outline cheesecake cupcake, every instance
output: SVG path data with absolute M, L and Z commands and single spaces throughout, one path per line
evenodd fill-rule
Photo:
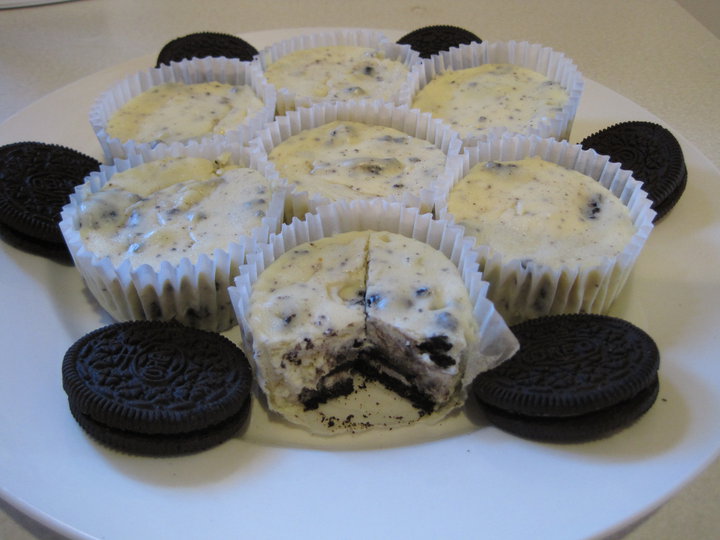
M 505 132 L 560 139 L 568 139 L 584 86 L 583 78 L 576 65 L 563 54 L 537 44 L 511 41 L 473 43 L 451 48 L 425 59 L 411 105 L 445 120 L 458 132 L 467 145 Z
M 200 142 L 218 142 L 225 136 L 231 135 L 241 142 L 247 142 L 265 122 L 273 118 L 275 107 L 275 95 L 273 87 L 268 85 L 258 63 L 220 57 L 207 57 L 174 62 L 134 74 L 117 83 L 96 99 L 90 111 L 90 122 L 108 161 L 117 158 L 126 159 L 130 154 L 162 144 Z
M 536 137 L 508 136 L 478 144 L 465 150 L 464 172 L 445 200 L 437 202 L 438 215 L 464 227 L 465 233 L 475 239 L 480 253 L 480 268 L 490 284 L 489 297 L 510 325 L 544 315 L 567 313 L 607 313 L 622 289 L 653 227 L 654 212 L 640 182 L 607 157 L 568 142 Z
M 478 270 L 477 254 L 460 228 L 398 204 L 376 199 L 333 203 L 290 224 L 249 256 L 230 292 L 240 327 L 244 351 L 254 364 L 257 380 L 269 409 L 287 421 L 323 435 L 437 422 L 463 405 L 470 384 L 477 374 L 497 365 L 515 352 L 517 341 L 486 296 L 487 284 Z
M 248 144 L 255 149 L 266 153 L 276 172 L 295 188 L 287 214 L 302 218 L 306 212 L 315 212 L 319 206 L 341 200 L 380 198 L 418 208 L 425 212 L 431 211 L 434 200 L 446 193 L 462 171 L 461 142 L 456 133 L 441 121 L 428 114 L 376 100 L 362 100 L 319 104 L 286 113 L 267 126 Z
M 347 29 L 297 36 L 274 44 L 260 51 L 258 57 L 267 79 L 277 90 L 277 115 L 283 115 L 286 111 L 324 101 L 346 101 L 352 99 L 379 99 L 399 105 L 408 103 L 418 75 L 417 69 L 420 63 L 420 55 L 408 46 L 391 42 L 382 32 L 360 29 Z
M 229 328 L 236 322 L 227 291 L 248 249 L 279 230 L 285 206 L 285 184 L 259 155 L 238 144 L 207 144 L 187 146 L 176 143 L 142 151 L 88 176 L 63 209 L 60 227 L 76 266 L 99 304 L 116 320 L 176 320 L 186 325 L 219 332 Z

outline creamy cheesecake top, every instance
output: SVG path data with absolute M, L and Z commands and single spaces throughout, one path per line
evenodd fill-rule
M 200 254 L 212 255 L 214 249 L 227 249 L 227 246 L 260 225 L 267 212 L 271 196 L 270 182 L 256 170 L 229 164 L 224 156 L 215 160 L 187 157 L 152 161 L 113 175 L 100 191 L 87 194 L 81 204 L 79 233 L 86 248 L 101 258 L 107 255 L 116 267 L 128 258 L 135 267 L 146 263 L 154 267 L 164 260 L 176 265 L 184 256 L 194 262 Z
M 385 57 L 381 51 L 371 48 L 357 46 L 337 45 L 301 49 L 288 54 L 269 64 L 265 72 L 266 79 L 278 89 L 288 89 L 297 97 L 308 98 L 314 101 L 361 99 L 367 98 L 391 101 L 405 83 L 409 73 L 409 68 L 399 61 Z
M 433 185 L 445 171 L 447 157 L 444 152 L 429 141 L 415 137 L 393 128 L 350 121 L 335 121 L 315 128 L 304 130 L 284 140 L 270 151 L 269 158 L 281 175 L 297 185 L 297 189 L 332 201 L 379 197 L 400 198 L 406 192 L 417 194 Z
M 109 119 L 106 130 L 109 135 L 122 141 L 131 140 L 144 143 L 159 141 L 168 143 L 196 138 L 211 134 L 222 135 L 239 127 L 247 117 L 261 110 L 264 105 L 261 99 L 257 97 L 251 87 L 246 85 L 233 85 L 213 81 L 193 84 L 166 83 L 155 86 L 139 94 L 120 107 Z
M 541 119 L 554 117 L 569 100 L 569 94 L 560 84 L 533 70 L 513 64 L 483 64 L 476 67 L 444 72 L 433 79 L 419 91 L 413 99 L 412 106 L 447 121 L 464 138 L 482 136 L 495 127 L 503 127 L 514 133 L 528 133 L 530 129 L 536 127 Z
M 530 157 L 518 161 L 477 163 L 451 190 L 447 209 L 457 223 L 465 227 L 466 233 L 476 238 L 478 244 L 490 246 L 491 250 L 502 255 L 505 260 L 516 259 L 556 267 L 563 265 L 590 267 L 601 263 L 604 257 L 615 257 L 626 247 L 636 231 L 627 207 L 614 194 L 591 177 L 537 157 Z

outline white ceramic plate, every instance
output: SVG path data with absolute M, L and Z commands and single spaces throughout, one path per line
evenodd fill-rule
M 660 396 L 653 409 L 631 428 L 598 443 L 564 446 L 526 442 L 488 426 L 473 408 L 435 428 L 410 429 L 325 440 L 271 421 L 257 403 L 247 433 L 210 451 L 189 457 L 166 459 L 131 458 L 100 447 L 88 439 L 72 419 L 61 384 L 60 367 L 64 352 L 79 336 L 110 321 L 85 290 L 76 271 L 0 244 L 0 332 L 2 343 L 0 373 L 0 496 L 42 523 L 72 538 L 290 538 L 452 538 L 579 538 L 611 533 L 642 517 L 667 499 L 713 460 L 720 448 L 720 362 L 716 362 L 720 320 L 720 218 L 715 201 L 720 200 L 720 172 L 681 136 L 689 173 L 688 189 L 676 208 L 656 227 L 628 285 L 612 312 L 643 327 L 657 340 L 662 354 Z M 155 64 L 155 54 L 104 70 L 52 93 L 6 121 L 0 128 L 0 145 L 25 139 L 59 143 L 101 157 L 100 148 L 87 122 L 87 113 L 94 98 L 118 79 Z M 574 142 L 605 126 L 623 120 L 663 121 L 609 89 L 589 80 L 571 137 Z M 242 36 L 258 48 L 305 30 L 253 32 Z

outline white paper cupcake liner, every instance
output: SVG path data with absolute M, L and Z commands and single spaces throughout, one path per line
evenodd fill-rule
M 258 57 L 264 71 L 271 64 L 284 56 L 299 50 L 330 46 L 356 46 L 376 49 L 382 52 L 385 58 L 401 62 L 410 69 L 406 82 L 390 101 L 396 105 L 405 105 L 409 103 L 420 75 L 421 59 L 418 52 L 414 51 L 407 45 L 400 45 L 389 40 L 383 32 L 375 30 L 361 29 L 339 29 L 339 30 L 303 35 L 287 39 L 269 46 L 259 52 Z M 301 107 L 307 107 L 317 102 L 310 98 L 297 95 L 287 88 L 276 88 L 277 100 L 276 115 L 284 115 L 288 111 Z
M 322 103 L 287 112 L 285 116 L 277 117 L 274 122 L 268 124 L 248 143 L 252 148 L 269 154 L 275 147 L 290 137 L 308 129 L 312 129 L 334 121 L 351 121 L 393 128 L 414 137 L 428 141 L 446 154 L 447 159 L 443 173 L 426 188 L 418 193 L 405 192 L 398 198 L 386 198 L 391 202 L 397 202 L 405 206 L 418 208 L 423 212 L 432 212 L 434 201 L 446 193 L 462 174 L 463 160 L 461 153 L 462 143 L 457 133 L 441 120 L 421 111 L 376 100 L 352 100 L 346 102 Z M 289 204 L 286 212 L 288 216 L 303 217 L 307 212 L 315 213 L 319 207 L 334 202 L 319 194 L 295 190 L 289 199 Z
M 569 100 L 562 109 L 552 118 L 546 118 L 535 128 L 530 129 L 521 135 L 535 135 L 545 138 L 551 137 L 561 140 L 568 140 L 584 88 L 584 79 L 574 62 L 563 54 L 545 46 L 526 42 L 508 41 L 506 42 L 488 42 L 465 44 L 451 48 L 429 58 L 422 59 L 423 65 L 413 97 L 435 77 L 447 71 L 466 69 L 492 63 L 505 63 L 521 66 L 535 71 L 558 83 L 568 92 Z M 466 138 L 465 145 L 473 145 L 479 141 L 498 136 L 508 132 L 507 128 L 495 127 L 487 131 L 487 136 Z
M 634 179 L 631 172 L 620 168 L 620 163 L 609 162 L 609 157 L 597 154 L 594 150 L 583 150 L 580 145 L 532 136 L 508 135 L 482 143 L 464 150 L 465 163 L 463 176 L 477 163 L 487 161 L 511 161 L 535 156 L 592 177 L 617 196 L 628 209 L 636 231 L 626 247 L 616 257 L 606 258 L 597 266 L 584 268 L 567 266 L 556 268 L 540 265 L 527 266 L 519 259 L 505 260 L 500 252 L 495 254 L 490 246 L 477 245 L 480 255 L 480 268 L 490 285 L 488 296 L 509 324 L 544 315 L 567 313 L 607 313 L 624 286 L 653 228 L 654 211 L 650 208 L 651 202 L 642 188 L 642 183 Z M 439 217 L 453 222 L 446 200 L 437 200 L 436 206 Z
M 270 234 L 279 231 L 282 222 L 287 189 L 286 185 L 267 164 L 263 156 L 237 144 L 215 143 L 185 145 L 179 144 L 165 145 L 151 149 L 146 147 L 126 160 L 115 160 L 112 166 L 101 166 L 100 172 L 94 172 L 77 188 L 62 212 L 60 227 L 76 266 L 90 291 L 104 309 L 117 321 L 134 320 L 176 320 L 187 325 L 213 331 L 223 331 L 235 325 L 236 321 L 227 290 L 249 250 L 254 250 L 256 242 L 266 242 Z M 116 266 L 104 254 L 88 252 L 80 235 L 81 205 L 87 194 L 97 192 L 114 174 L 147 162 L 168 157 L 186 156 L 212 159 L 224 153 L 230 153 L 230 162 L 256 169 L 268 179 L 275 188 L 261 226 L 256 228 L 247 236 L 240 237 L 225 249 L 216 249 L 211 253 L 201 254 L 195 262 L 183 257 L 178 263 L 163 261 L 157 267 L 146 264 L 135 267 L 128 258 Z
M 245 143 L 267 122 L 273 119 L 275 110 L 276 98 L 274 87 L 268 84 L 257 61 L 250 62 L 220 57 L 207 57 L 163 64 L 159 67 L 136 73 L 115 84 L 97 98 L 91 108 L 89 115 L 90 123 L 100 143 L 107 161 L 111 162 L 113 158 L 125 159 L 130 155 L 157 146 L 162 146 L 167 143 L 159 142 L 144 143 L 132 140 L 122 141 L 109 135 L 106 130 L 107 123 L 114 113 L 133 98 L 155 86 L 175 82 L 190 84 L 216 81 L 224 84 L 241 85 L 249 85 L 265 105 L 261 110 L 247 117 L 243 123 L 224 135 L 210 134 L 190 141 L 199 142 L 220 143 L 225 136 L 231 135 L 238 141 Z
M 247 263 L 240 268 L 240 273 L 229 291 L 242 335 L 242 346 L 248 358 L 255 360 L 252 331 L 248 322 L 252 289 L 260 273 L 282 254 L 303 243 L 346 232 L 368 230 L 398 233 L 425 243 L 442 252 L 457 266 L 467 288 L 477 327 L 475 346 L 469 354 L 462 380 L 462 389 L 458 395 L 441 409 L 423 418 L 422 422 L 435 423 L 463 404 L 470 384 L 478 374 L 497 365 L 511 356 L 518 348 L 517 340 L 487 297 L 488 285 L 478 268 L 478 254 L 472 246 L 473 240 L 463 235 L 463 229 L 443 220 L 435 220 L 431 214 L 422 214 L 415 208 L 409 208 L 380 199 L 373 200 L 343 201 L 324 206 L 317 214 L 308 214 L 304 220 L 294 219 L 290 225 L 284 225 L 280 234 L 271 235 L 268 244 L 258 244 L 256 251 L 247 255 Z M 374 410 L 373 399 L 364 401 L 366 419 L 376 427 L 383 428 L 405 425 L 409 421 L 394 419 L 393 404 L 381 403 Z M 330 430 L 322 421 L 323 414 L 331 414 L 322 406 L 316 411 L 308 411 L 290 419 L 319 434 L 343 433 L 347 427 L 339 425 Z M 256 365 L 255 370 L 259 386 L 263 389 L 265 380 L 261 366 Z M 333 401 L 344 402 L 340 399 L 331 401 L 328 406 L 332 412 Z M 351 408 L 343 411 L 349 414 L 354 413 Z M 347 403 L 341 403 L 339 408 L 348 407 Z

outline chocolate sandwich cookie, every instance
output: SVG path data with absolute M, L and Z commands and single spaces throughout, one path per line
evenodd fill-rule
M 36 239 L 18 232 L 15 230 L 0 223 L 0 239 L 12 246 L 22 251 L 39 255 L 63 264 L 72 265 L 73 261 L 65 243 L 48 242 Z
M 631 424 L 652 406 L 658 394 L 659 351 L 654 341 L 646 332 L 626 321 L 608 316 L 589 314 L 570 314 L 544 317 L 527 321 L 511 327 L 521 347 L 513 357 L 496 368 L 479 375 L 473 383 L 472 392 L 491 423 L 504 430 L 528 439 L 552 442 L 581 442 L 601 438 Z
M 212 32 L 199 32 L 176 38 L 166 44 L 161 50 L 158 56 L 155 68 L 163 64 L 167 64 L 193 58 L 216 57 L 237 58 L 243 61 L 251 61 L 258 53 L 257 49 L 247 42 L 236 36 L 228 34 Z
M 245 356 L 235 344 L 219 334 L 186 327 L 176 322 L 148 321 L 132 321 L 113 324 L 88 333 L 73 344 L 65 354 L 62 367 L 63 387 L 67 393 L 70 411 L 83 429 L 99 442 L 118 450 L 141 455 L 177 455 L 201 451 L 221 443 L 238 432 L 248 417 L 250 404 L 251 369 Z
M 412 49 L 416 51 L 424 58 L 430 58 L 433 54 L 437 54 L 441 51 L 449 50 L 452 47 L 456 47 L 462 44 L 469 44 L 473 42 L 481 43 L 483 40 L 473 33 L 460 27 L 448 25 L 434 25 L 417 29 L 405 35 L 398 40 L 397 43 L 410 45 Z
M 593 149 L 600 154 L 609 156 L 611 161 L 619 162 L 624 169 L 631 170 L 636 179 L 643 182 L 643 187 L 653 202 L 652 207 L 657 213 L 655 222 L 665 216 L 675 205 L 684 191 L 687 183 L 687 171 L 683 153 L 679 143 L 669 130 L 655 123 L 643 121 L 629 121 L 612 125 L 585 138 L 580 142 L 584 149 Z
M 20 249 L 65 262 L 72 261 L 59 227 L 60 213 L 77 185 L 81 183 L 88 174 L 100 168 L 100 161 L 77 151 L 63 146 L 38 142 L 17 142 L 0 147 L 0 236 L 10 244 Z

